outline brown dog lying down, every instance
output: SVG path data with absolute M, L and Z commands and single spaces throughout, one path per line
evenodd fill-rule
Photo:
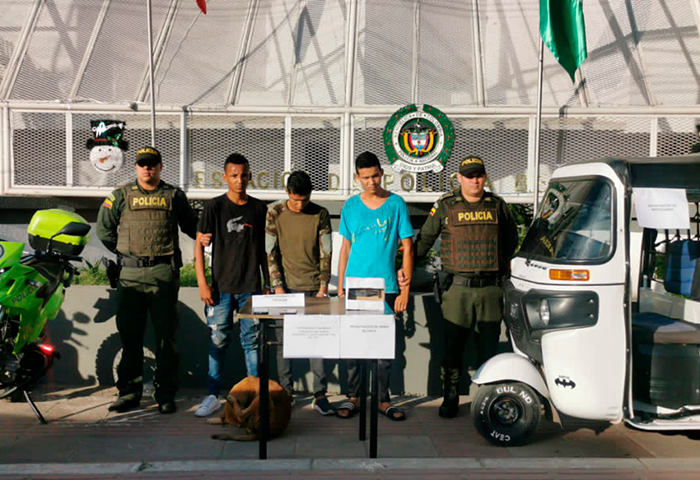
M 232 431 L 225 433 L 212 435 L 212 439 L 223 440 L 250 441 L 258 440 L 259 422 L 260 424 L 259 411 L 260 401 L 259 397 L 260 383 L 259 378 L 250 376 L 233 386 L 227 397 L 224 411 L 221 417 L 207 420 L 209 424 L 238 427 L 240 431 Z M 269 383 L 270 401 L 270 420 L 269 439 L 274 438 L 280 435 L 286 430 L 291 418 L 291 399 L 285 389 L 276 382 L 270 379 Z

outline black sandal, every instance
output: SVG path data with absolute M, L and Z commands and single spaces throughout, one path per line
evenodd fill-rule
M 379 413 L 390 419 L 394 421 L 402 421 L 406 420 L 406 415 L 404 411 L 397 407 L 393 406 L 389 406 L 384 410 L 379 409 Z M 398 413 L 398 416 L 394 415 Z
M 347 419 L 353 417 L 356 412 L 358 408 L 353 402 L 348 400 L 344 402 L 337 408 L 336 415 L 340 418 Z M 341 412 L 349 412 L 345 415 L 341 415 Z

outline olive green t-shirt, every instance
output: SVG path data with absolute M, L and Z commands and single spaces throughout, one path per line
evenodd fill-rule
M 272 287 L 282 285 L 289 289 L 303 291 L 318 290 L 320 286 L 326 286 L 330 280 L 331 258 L 331 235 L 330 216 L 326 209 L 312 202 L 308 204 L 302 212 L 296 213 L 287 208 L 286 199 L 269 205 L 266 227 L 266 247 Z

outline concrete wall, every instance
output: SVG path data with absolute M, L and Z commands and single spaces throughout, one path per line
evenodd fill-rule
M 121 347 L 115 324 L 115 290 L 99 286 L 72 286 L 67 290 L 64 305 L 57 318 L 49 322 L 47 329 L 47 339 L 63 356 L 56 362 L 47 379 L 50 384 L 113 386 L 115 377 L 114 371 Z M 430 294 L 413 294 L 409 307 L 397 329 L 397 355 L 392 367 L 391 382 L 391 394 L 439 394 L 439 368 L 442 351 L 442 318 L 440 309 Z M 206 388 L 208 334 L 202 305 L 197 288 L 182 288 L 179 301 L 180 323 L 178 342 L 180 354 L 180 384 L 184 387 Z M 245 375 L 242 350 L 239 342 L 233 342 L 228 351 L 223 385 L 232 385 Z M 329 392 L 345 391 L 346 373 L 343 362 L 328 361 Z M 309 391 L 312 382 L 307 360 L 296 360 L 292 366 L 297 391 Z M 149 324 L 146 342 L 147 346 L 145 375 L 146 381 L 152 378 L 154 343 L 152 331 Z M 271 369 L 272 375 L 276 379 L 276 365 L 273 352 Z M 466 364 L 474 364 L 468 352 L 465 359 Z M 502 348 L 507 349 L 506 338 L 502 336 Z

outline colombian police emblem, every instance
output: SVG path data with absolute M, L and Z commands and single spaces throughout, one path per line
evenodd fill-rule
M 451 153 L 454 142 L 454 132 L 452 124 L 446 115 L 438 109 L 427 104 L 421 107 L 411 104 L 400 109 L 391 116 L 386 125 L 383 135 L 385 152 L 395 171 L 422 172 L 441 172 Z

